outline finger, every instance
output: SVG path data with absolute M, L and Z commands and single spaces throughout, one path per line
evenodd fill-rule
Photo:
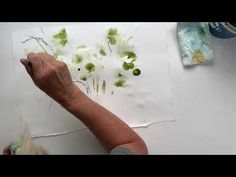
M 33 75 L 32 67 L 30 61 L 26 59 L 20 59 L 20 61 L 24 66 L 28 74 L 32 77 Z
M 32 52 L 27 55 L 27 59 L 28 59 L 32 58 L 36 56 L 36 53 Z
M 27 59 L 32 63 L 32 67 L 33 71 L 37 70 L 36 71 L 42 67 L 42 63 L 41 58 L 38 54 L 34 53 L 30 53 L 27 55 Z
M 50 54 L 40 52 L 39 54 L 38 52 L 38 55 L 41 59 L 44 64 L 51 63 L 51 62 L 55 62 L 56 61 L 53 56 L 49 55 Z
M 9 146 L 5 148 L 4 147 L 3 154 L 4 155 L 11 155 L 11 151 Z

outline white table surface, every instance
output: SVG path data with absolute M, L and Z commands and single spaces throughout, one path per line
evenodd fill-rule
M 213 37 L 212 39 L 214 54 L 214 60 L 212 65 L 199 66 L 191 68 L 184 68 L 180 59 L 176 38 L 176 23 L 167 23 L 169 40 L 168 38 L 169 52 L 171 53 L 170 64 L 175 117 L 176 121 L 174 122 L 155 124 L 147 128 L 142 128 L 134 129 L 144 140 L 148 147 L 150 154 L 236 154 L 236 39 L 224 40 Z M 20 130 L 20 126 L 19 122 L 20 118 L 19 111 L 16 105 L 16 89 L 14 68 L 11 44 L 11 32 L 22 29 L 42 26 L 48 26 L 57 24 L 59 23 L 0 23 L 0 119 L 0 150 L 10 142 L 18 137 Z M 106 153 L 98 141 L 89 130 L 83 130 L 78 132 L 57 137 L 45 138 L 36 140 L 52 154 L 102 154 Z

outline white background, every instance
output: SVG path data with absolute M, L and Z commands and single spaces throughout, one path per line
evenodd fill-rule
M 212 39 L 214 54 L 214 60 L 212 65 L 199 66 L 191 68 L 184 68 L 179 57 L 176 34 L 176 23 L 168 23 L 168 43 L 170 55 L 171 56 L 169 60 L 170 64 L 175 116 L 176 122 L 154 124 L 147 128 L 134 129 L 144 140 L 148 147 L 150 154 L 236 154 L 236 93 L 236 38 L 228 40 L 218 39 L 214 37 Z M 16 89 L 14 67 L 11 44 L 11 32 L 22 29 L 42 26 L 42 23 L 0 23 L 0 119 L 0 149 L 7 145 L 10 141 L 17 138 L 19 134 L 20 128 L 19 122 L 20 118 L 19 111 L 16 107 Z M 99 143 L 89 130 L 83 130 L 72 134 L 57 137 L 38 139 L 39 143 L 47 149 L 49 153 L 58 154 L 102 154 L 106 153 Z M 52 23 L 46 24 L 45 22 L 44 26 L 56 25 Z

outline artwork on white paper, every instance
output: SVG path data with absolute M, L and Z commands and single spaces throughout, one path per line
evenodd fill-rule
M 157 122 L 173 120 L 173 114 L 168 56 L 166 29 L 164 24 L 160 23 L 77 23 L 79 24 L 32 29 L 28 29 L 14 32 L 12 36 L 18 95 L 19 104 L 23 120 L 31 126 L 32 134 L 40 134 L 77 129 L 85 127 L 81 122 L 42 92 L 35 86 L 19 61 L 22 58 L 26 57 L 29 52 L 44 52 L 54 56 L 57 60 L 65 62 L 68 66 L 74 82 L 90 97 L 117 115 L 132 127 L 145 126 Z

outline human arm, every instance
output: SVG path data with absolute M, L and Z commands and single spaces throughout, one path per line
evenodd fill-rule
M 83 93 L 76 85 L 72 80 L 70 73 L 66 64 L 62 62 L 56 60 L 51 56 L 44 53 L 32 53 L 27 56 L 27 59 L 21 59 L 21 62 L 25 67 L 28 73 L 31 77 L 36 86 L 37 86 L 48 95 L 60 104 L 66 109 L 83 122 L 94 134 L 100 141 L 103 145 L 109 152 L 116 147 L 124 147 L 130 150 L 136 154 L 147 154 L 147 149 L 146 145 L 140 136 L 136 133 L 124 122 L 111 112 L 102 106 L 95 102 Z

